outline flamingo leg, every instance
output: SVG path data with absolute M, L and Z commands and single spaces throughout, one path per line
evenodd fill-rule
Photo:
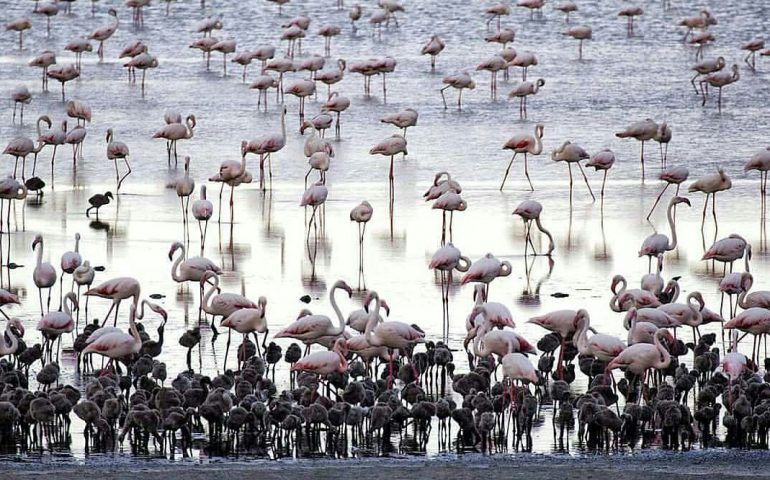
M 508 174 L 518 152 L 515 152 L 512 157 L 506 170 L 499 190 L 502 191 L 506 182 Z M 527 177 L 529 180 L 529 177 L 527 173 Z M 526 168 L 525 166 L 525 170 L 526 172 Z M 525 157 L 526 159 L 526 154 Z

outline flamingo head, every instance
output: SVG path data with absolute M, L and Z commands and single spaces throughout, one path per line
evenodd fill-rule
M 386 301 L 383 299 L 381 299 L 379 303 L 381 308 L 383 308 L 388 316 L 390 315 L 390 308 Z
M 588 313 L 585 309 L 579 309 L 576 314 L 573 323 L 573 328 L 581 328 L 585 324 L 589 324 L 590 320 L 590 317 Z
M 265 296 L 260 296 L 257 303 L 262 312 L 262 316 L 264 316 L 266 309 L 267 300 Z
M 636 316 L 637 312 L 636 308 L 632 306 L 627 312 L 624 319 L 624 325 L 628 327 L 630 330 L 630 327 L 631 323 Z
M 688 198 L 684 197 L 674 197 L 671 202 L 673 204 L 685 203 L 686 204 L 691 207 L 691 203 Z
M 299 313 L 297 317 L 297 321 L 298 320 L 306 316 L 308 316 L 312 315 L 312 312 L 308 309 L 302 309 Z
M 334 285 L 333 289 L 336 288 L 340 288 L 344 290 L 348 293 L 349 297 L 352 297 L 353 290 L 352 289 L 345 281 L 339 280 Z
M 623 281 L 623 277 L 620 275 L 615 275 L 612 280 L 611 285 L 611 290 L 613 294 L 617 292 L 616 291 L 617 285 Z
M 114 198 L 113 195 L 110 191 L 107 191 L 104 196 L 107 198 L 112 199 Z
M 246 140 L 242 140 L 241 145 L 241 152 L 242 156 L 245 156 L 248 151 L 248 141 Z
M 379 299 L 379 296 L 376 291 L 370 289 L 364 297 L 363 301 L 364 311 L 368 313 L 369 313 L 369 306 L 373 299 L 375 298 Z M 382 303 L 380 303 L 380 307 L 382 307 Z
M 18 332 L 21 337 L 23 337 L 25 332 L 25 331 L 24 327 L 22 323 L 18 318 L 14 317 L 9 320 L 10 325 L 14 327 Z
M 215 285 L 213 281 L 211 279 L 215 277 L 216 277 L 216 273 L 210 270 L 208 270 L 202 275 L 200 280 L 200 284 L 202 287 L 205 283 L 209 283 L 211 286 Z
M 153 312 L 154 312 L 162 317 L 164 323 L 167 321 L 168 315 L 166 310 L 159 305 L 151 302 L 147 302 L 147 304 Z
M 172 260 L 173 256 L 173 255 L 178 249 L 183 247 L 183 245 L 179 242 L 174 242 L 171 246 L 168 255 L 169 260 Z
M 42 236 L 39 234 L 37 234 L 34 239 L 32 243 L 32 250 L 33 252 L 38 244 L 42 244 L 43 240 Z

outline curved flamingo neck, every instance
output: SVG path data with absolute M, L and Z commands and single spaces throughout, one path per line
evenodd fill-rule
M 622 275 L 617 283 L 621 284 L 621 289 L 613 291 L 614 294 L 610 301 L 610 306 L 613 311 L 618 312 L 622 311 L 620 306 L 618 302 L 619 297 L 626 291 L 627 285 L 627 280 Z
M 670 362 L 670 355 L 666 348 L 662 344 L 660 340 L 660 336 L 656 333 L 654 337 L 654 344 L 660 355 L 660 361 L 656 363 L 652 366 L 658 369 L 667 367 Z
M 185 255 L 185 248 L 183 244 L 179 249 L 182 252 L 177 257 L 172 266 L 171 275 L 173 280 L 177 282 L 181 282 L 185 280 L 179 276 L 179 272 L 181 263 Z M 143 318 L 143 315 L 139 317 L 139 318 Z M 143 312 L 143 305 L 142 307 L 142 314 Z M 144 302 L 141 303 L 144 305 Z
M 374 335 L 373 331 L 378 321 L 379 317 L 380 303 L 378 294 L 374 290 L 370 294 L 370 304 L 373 299 L 375 305 L 374 309 L 369 313 L 369 318 L 367 322 L 364 334 L 367 342 L 372 346 L 376 346 L 373 341 L 374 339 Z
M 677 245 L 677 235 L 675 226 L 675 222 L 672 214 L 675 204 L 673 203 L 668 206 L 667 215 L 668 221 L 671 231 L 671 243 L 667 246 L 667 250 L 674 250 Z
M 345 319 L 342 314 L 340 309 L 336 302 L 335 293 L 338 288 L 335 286 L 330 293 L 330 301 L 333 308 L 338 318 L 338 328 L 331 330 L 330 335 L 339 335 L 343 333 L 345 328 Z M 379 308 L 379 300 L 378 298 L 376 310 L 380 309 Z
M 217 275 L 213 275 L 208 278 L 211 278 L 213 282 L 209 289 L 204 296 L 202 304 L 202 309 L 208 313 L 210 313 L 210 300 L 214 293 L 219 287 L 219 279 Z
M 136 307 L 132 304 L 130 308 L 129 323 L 129 329 L 130 333 L 134 340 L 134 346 L 137 351 L 141 349 L 142 341 L 135 323 L 136 311 Z
M 2 353 L 5 354 L 15 353 L 18 347 L 18 339 L 13 333 L 11 329 L 11 323 L 12 322 L 8 321 L 2 338 L 0 338 L 1 343 L 0 346 L 0 352 L 4 352 Z M 5 338 L 6 336 L 9 338 L 10 344 L 6 344 Z
M 555 249 L 555 244 L 552 235 L 549 230 L 545 229 L 542 224 L 539 215 L 535 220 L 536 224 L 538 228 L 542 233 L 548 237 L 549 241 L 549 246 L 548 255 Z
M 575 341 L 578 352 L 582 354 L 590 353 L 587 351 L 589 350 L 587 342 L 587 332 L 589 328 L 589 322 L 585 319 L 581 319 L 581 320 L 578 326 L 578 329 L 575 334 Z

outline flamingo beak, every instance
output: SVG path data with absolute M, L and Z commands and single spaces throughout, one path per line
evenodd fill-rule
M 390 315 L 390 308 L 386 301 L 385 300 L 381 300 L 380 302 L 380 306 L 385 309 L 386 312 L 389 317 Z

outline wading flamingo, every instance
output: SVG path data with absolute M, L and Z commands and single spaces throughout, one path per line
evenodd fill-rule
M 500 191 L 503 190 L 508 174 L 517 154 L 524 153 L 524 167 L 525 175 L 529 183 L 531 191 L 535 191 L 528 172 L 528 160 L 527 155 L 541 155 L 543 147 L 542 141 L 544 125 L 540 123 L 535 126 L 534 135 L 522 133 L 515 135 L 508 140 L 502 148 L 505 150 L 513 150 L 514 153 L 505 172 L 503 180 L 500 187 Z
M 673 210 L 677 204 L 684 203 L 690 206 L 690 202 L 688 198 L 676 196 L 672 198 L 669 204 L 667 212 L 667 217 L 671 233 L 671 241 L 665 234 L 656 233 L 649 236 L 644 240 L 638 254 L 639 257 L 648 256 L 648 272 L 651 272 L 651 260 L 659 254 L 674 250 L 677 245 L 677 238 L 675 222 L 673 216 Z

